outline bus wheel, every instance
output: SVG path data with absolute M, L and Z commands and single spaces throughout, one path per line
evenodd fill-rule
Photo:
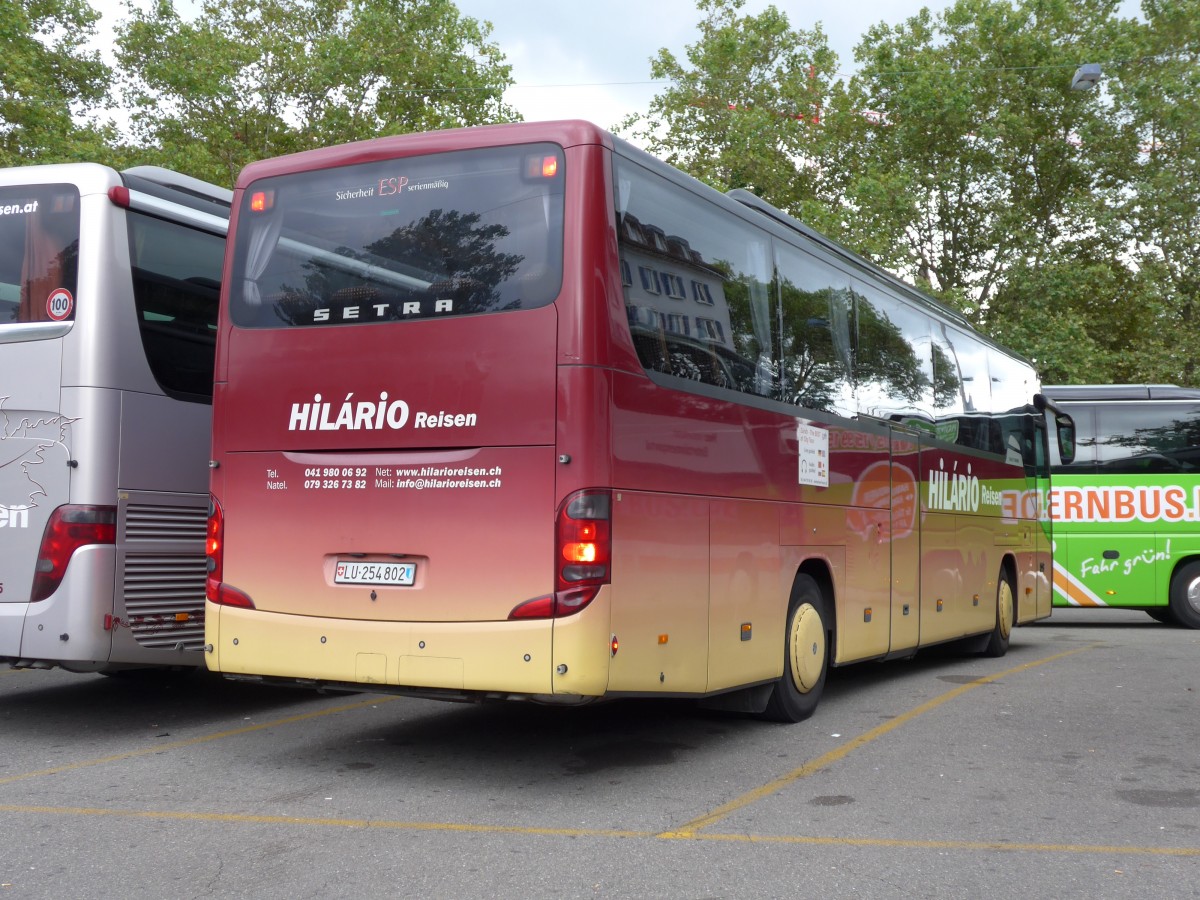
M 1194 560 L 1179 568 L 1172 578 L 1169 594 L 1169 609 L 1174 622 L 1183 627 L 1200 630 L 1200 561 Z
M 989 657 L 1003 657 L 1008 650 L 1011 632 L 1015 622 L 1015 593 L 1008 572 L 1002 571 L 999 578 L 997 598 L 997 608 L 996 623 L 982 654 Z
M 799 722 L 811 716 L 818 705 L 825 683 L 829 659 L 825 601 L 817 584 L 809 575 L 798 575 L 793 589 L 786 622 L 783 675 L 775 685 L 762 717 L 770 720 L 784 722 Z

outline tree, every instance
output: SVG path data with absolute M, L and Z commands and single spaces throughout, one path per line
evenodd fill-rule
M 671 85 L 651 101 L 647 115 L 633 115 L 622 123 L 619 130 L 642 140 L 648 150 L 718 189 L 747 188 L 775 205 L 798 214 L 812 195 L 804 163 L 820 121 L 823 101 L 837 62 L 819 26 L 808 32 L 791 29 L 786 16 L 772 5 L 758 16 L 738 15 L 746 0 L 699 0 L 698 8 L 705 16 L 699 25 L 701 40 L 687 47 L 688 68 L 664 47 L 651 61 L 651 78 L 671 80 Z
M 1200 384 L 1194 348 L 1200 335 L 1200 0 L 1144 0 L 1142 11 L 1145 18 L 1120 48 L 1125 63 L 1111 67 L 1111 79 L 1105 79 L 1122 132 L 1107 160 L 1107 174 L 1116 188 L 1110 192 L 1112 212 L 1107 224 L 1123 241 L 1137 267 L 1142 306 L 1148 324 L 1143 341 L 1133 347 L 1151 356 L 1140 380 L 1170 381 L 1190 385 Z
M 1098 96 L 1069 90 L 1069 79 L 1078 60 L 1095 57 L 1104 47 L 1118 0 L 1103 0 L 1084 9 L 1065 0 L 960 0 L 936 18 L 927 9 L 898 26 L 876 25 L 855 51 L 862 69 L 836 97 L 829 119 L 833 147 L 825 190 L 845 200 L 841 234 L 890 269 L 908 274 L 961 303 L 981 325 L 1010 268 L 1049 259 L 1069 241 L 1090 232 L 1090 197 L 1095 175 L 1079 136 L 1085 130 L 1094 142 L 1103 130 L 1103 110 Z
M 241 168 L 253 160 L 326 145 L 412 131 L 514 120 L 518 114 L 502 102 L 503 90 L 511 83 L 510 70 L 496 44 L 489 43 L 490 25 L 461 16 L 451 0 L 206 0 L 196 21 L 183 21 L 168 0 L 160 0 L 146 12 L 131 8 L 131 18 L 118 32 L 118 59 L 129 75 L 125 94 L 134 109 L 133 122 L 137 137 L 160 154 L 163 164 L 218 183 L 232 184 Z
M 101 125 L 80 124 L 76 117 L 99 108 L 106 99 L 113 74 L 96 53 L 83 50 L 84 43 L 94 35 L 98 14 L 83 0 L 0 0 L 0 166 L 101 159 L 105 158 L 105 140 L 111 137 L 111 130 Z
M 1048 381 L 1162 380 L 1165 306 L 1148 283 L 1150 266 L 1137 267 L 1135 231 L 1123 207 L 1135 193 L 1130 147 L 1138 142 L 1120 129 L 1120 118 L 1108 90 L 1071 91 L 1069 79 L 1080 62 L 1135 57 L 1136 22 L 1118 18 L 1111 0 L 1082 8 L 1060 0 L 960 0 L 939 18 L 925 12 L 896 27 L 875 26 L 856 50 L 862 72 L 832 98 L 824 194 L 841 198 L 842 220 L 835 229 L 842 239 L 893 271 L 908 275 L 969 315 L 979 327 L 1034 359 Z

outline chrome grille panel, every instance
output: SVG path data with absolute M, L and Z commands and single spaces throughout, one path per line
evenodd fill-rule
M 176 557 L 152 555 L 128 554 L 125 559 L 123 580 L 125 609 L 123 624 L 130 628 L 139 643 L 149 647 L 171 649 L 182 643 L 184 649 L 199 650 L 203 647 L 206 562 L 202 553 L 194 556 Z
M 130 502 L 124 508 L 125 541 L 129 542 L 186 540 L 203 542 L 206 536 L 207 520 L 207 509 L 190 506 L 178 506 L 156 505 Z
M 121 577 L 124 610 L 118 613 L 119 626 L 129 628 L 138 643 L 146 648 L 202 651 L 204 639 L 204 615 L 206 564 L 204 553 L 207 524 L 207 506 L 141 502 L 153 495 L 140 494 L 120 504 L 119 541 L 123 558 Z

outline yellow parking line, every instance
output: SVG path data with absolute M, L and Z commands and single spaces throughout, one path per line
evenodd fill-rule
M 394 696 L 374 696 L 370 699 L 341 706 L 328 708 L 202 736 L 149 746 L 135 750 L 6 777 L 0 778 L 1 785 L 48 775 L 52 775 L 187 747 L 222 739 L 363 708 L 398 699 Z
M 90 808 L 0 805 L 0 813 L 50 814 L 227 823 L 311 826 L 366 829 L 435 831 L 470 833 L 488 833 L 551 836 L 585 837 L 655 838 L 654 832 L 598 829 L 544 828 L 537 827 L 396 821 L 391 820 L 349 819 L 314 817 L 271 816 L 242 814 L 128 810 Z
M 1149 847 L 1106 845 L 1020 843 L 1003 841 L 952 841 L 794 836 L 774 836 L 735 834 L 698 834 L 682 835 L 675 833 L 669 837 L 708 841 L 793 844 L 832 846 L 979 851 L 1013 851 L 1045 853 L 1105 854 L 1200 857 L 1200 847 Z
M 931 700 L 872 729 L 800 767 L 726 803 L 712 811 L 672 831 L 661 833 L 662 838 L 693 838 L 697 832 L 714 824 L 729 815 L 777 792 L 787 786 L 820 770 L 906 723 L 975 688 L 1102 645 L 1101 641 L 1092 644 L 1066 651 L 963 684 Z
M 587 838 L 661 839 L 665 836 L 649 831 L 537 827 L 314 817 L 269 816 L 244 814 L 105 809 L 100 808 L 0 805 L 0 813 L 85 816 L 172 821 L 385 830 Z M 1200 857 L 1200 848 L 1182 847 L 1150 847 L 1106 845 L 1018 843 L 997 841 L 944 841 L 773 835 L 688 834 L 685 839 L 698 841 L 887 848 L 926 850 L 992 851 L 1044 853 Z

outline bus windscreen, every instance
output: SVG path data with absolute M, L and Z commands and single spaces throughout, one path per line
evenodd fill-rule
M 563 250 L 563 153 L 554 144 L 530 144 L 380 161 L 261 180 L 249 185 L 242 199 L 230 294 L 231 319 L 242 328 L 355 324 L 528 309 L 552 303 L 561 287 Z

